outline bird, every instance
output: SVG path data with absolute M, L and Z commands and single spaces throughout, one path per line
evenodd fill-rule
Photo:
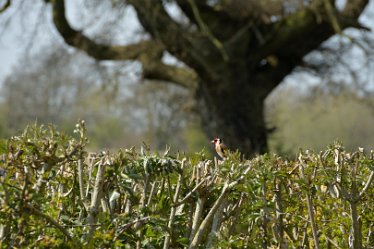
M 229 151 L 227 146 L 224 144 L 222 139 L 220 138 L 215 138 L 210 142 L 214 144 L 215 144 L 215 149 L 218 155 L 223 159 L 225 159 L 228 155 Z

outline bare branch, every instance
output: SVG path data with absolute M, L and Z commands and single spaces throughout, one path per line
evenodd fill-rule
M 316 248 L 320 248 L 319 243 L 319 238 L 316 224 L 315 222 L 313 206 L 311 194 L 308 192 L 306 193 L 307 201 L 307 206 L 309 218 L 309 223 L 310 221 L 313 236 L 315 249 Z M 300 168 L 301 178 L 302 176 L 303 180 L 307 181 L 307 177 L 305 176 L 304 169 L 304 162 L 302 158 L 301 153 L 299 157 Z M 309 181 L 308 184 L 309 186 Z
M 151 79 L 161 80 L 171 82 L 188 89 L 196 89 L 198 82 L 198 77 L 194 70 L 165 64 L 161 62 L 151 62 L 149 63 L 143 63 L 143 74 L 144 78 Z
M 196 201 L 195 211 L 193 216 L 190 234 L 189 238 L 190 242 L 193 241 L 195 235 L 201 223 L 203 213 L 204 209 L 204 206 L 206 202 L 206 197 L 204 196 L 199 196 L 197 202 Z
M 200 12 L 194 0 L 188 0 L 189 5 L 190 4 L 192 12 L 194 16 L 197 23 L 204 34 L 208 36 L 208 37 L 211 41 L 216 47 L 220 52 L 224 61 L 228 61 L 230 59 L 229 58 L 222 43 L 216 38 L 209 28 L 208 25 L 206 25 L 202 18 L 200 14 Z
M 96 223 L 98 212 L 99 214 L 99 205 L 103 190 L 104 177 L 106 168 L 106 157 L 104 157 L 99 164 L 98 167 L 95 183 L 94 189 L 93 190 L 89 212 L 87 219 L 87 224 L 92 225 Z M 89 232 L 88 236 L 90 237 L 92 236 L 95 229 L 95 227 L 91 226 Z
M 359 17 L 366 7 L 369 2 L 368 0 L 349 0 L 351 1 L 346 1 L 346 5 L 342 13 L 343 15 L 356 19 Z
M 129 0 L 128 3 L 130 3 L 135 9 L 137 11 L 138 17 L 143 26 L 154 38 L 163 42 L 167 47 L 170 52 L 174 54 L 179 50 L 183 49 L 184 51 L 184 46 L 191 47 L 190 42 L 186 38 L 188 32 L 182 29 L 178 24 L 174 22 L 164 9 L 163 5 L 160 0 L 151 1 L 145 0 Z
M 82 50 L 95 59 L 104 60 L 139 60 L 143 65 L 143 74 L 145 78 L 162 80 L 174 83 L 180 86 L 193 89 L 197 84 L 197 75 L 193 70 L 165 64 L 161 62 L 161 59 L 164 49 L 163 45 L 155 40 L 140 41 L 136 43 L 122 46 L 114 45 L 113 46 L 97 43 L 83 34 L 83 32 L 73 29 L 68 22 L 65 15 L 65 7 L 64 0 L 53 0 L 53 20 L 57 29 L 67 44 Z
M 73 29 L 68 22 L 65 15 L 65 7 L 64 0 L 52 0 L 53 10 L 53 21 L 58 31 L 61 35 L 67 44 L 80 49 L 84 51 L 94 58 L 102 60 L 110 59 L 111 60 L 135 60 L 139 58 L 139 56 L 144 55 L 158 53 L 162 53 L 163 49 L 161 44 L 154 41 L 141 41 L 137 43 L 128 45 L 120 46 L 112 46 L 103 44 L 99 44 L 95 42 L 83 34 L 83 32 Z
M 374 171 L 372 171 L 363 189 L 360 191 L 359 195 L 359 199 L 361 199 L 370 186 L 373 181 L 374 177 Z
M 0 13 L 4 12 L 5 10 L 9 8 L 11 4 L 11 0 L 7 0 L 4 5 L 0 7 Z
M 78 163 L 78 180 L 79 184 L 80 198 L 81 200 L 85 205 L 86 201 L 84 190 L 83 172 L 83 158 L 79 158 Z
M 174 204 L 174 206 L 178 206 L 184 203 L 187 199 L 191 197 L 193 193 L 195 193 L 202 185 L 203 184 L 208 180 L 212 177 L 211 176 L 207 176 L 207 177 L 201 180 L 187 195 L 180 201 Z
M 147 217 L 138 218 L 130 222 L 123 225 L 119 230 L 118 234 L 114 237 L 113 241 L 116 241 L 120 235 L 121 235 L 129 228 L 133 225 L 135 224 L 142 223 L 143 223 L 151 218 L 150 216 L 145 216 Z
M 56 221 L 54 219 L 40 211 L 36 209 L 30 205 L 29 204 L 25 204 L 26 209 L 31 213 L 44 219 L 47 221 L 64 234 L 68 240 L 72 241 L 75 243 L 79 244 L 79 241 L 77 240 L 73 240 L 73 239 L 67 230 Z
M 190 67 L 203 71 L 208 72 L 211 77 L 214 75 L 212 66 L 209 62 L 213 60 L 222 60 L 222 55 L 221 51 L 206 35 L 202 35 L 201 33 L 188 30 L 177 23 L 168 15 L 161 1 L 159 0 L 150 1 L 146 0 L 127 0 L 135 9 L 137 11 L 138 17 L 144 28 L 152 35 L 154 39 L 160 41 L 170 53 L 186 63 Z
M 244 165 L 248 167 L 244 170 L 244 171 L 236 180 L 231 182 L 232 183 L 226 182 L 224 185 L 222 191 L 220 195 L 213 205 L 211 209 L 205 218 L 200 225 L 195 235 L 189 246 L 189 249 L 197 248 L 200 243 L 203 236 L 207 230 L 215 215 L 220 209 L 220 208 L 225 202 L 227 198 L 227 196 L 230 190 L 242 181 L 251 168 L 251 165 Z
M 316 49 L 327 39 L 332 36 L 338 31 L 351 27 L 365 30 L 369 29 L 359 23 L 356 16 L 348 15 L 344 13 L 335 12 L 332 4 L 324 4 L 324 1 L 316 1 L 316 3 L 308 7 L 302 9 L 272 24 L 272 31 L 268 35 L 264 37 L 265 43 L 260 49 L 253 52 L 253 57 L 256 61 L 260 61 L 270 56 L 275 58 L 277 62 L 282 62 L 269 67 L 264 71 L 264 75 L 260 74 L 257 80 L 264 82 L 265 79 L 269 79 L 270 71 L 272 75 L 268 85 L 263 87 L 273 90 L 275 86 L 281 82 L 285 75 L 289 74 L 295 66 L 301 64 L 304 55 Z M 356 1 L 347 1 L 352 6 L 351 2 L 360 2 L 364 5 L 365 0 L 358 0 Z M 365 6 L 361 6 L 359 9 L 361 14 Z
M 171 207 L 170 215 L 167 227 L 168 227 L 169 232 L 165 237 L 163 249 L 168 249 L 170 245 L 170 240 L 172 228 L 174 222 L 176 211 L 176 207 L 174 206 Z M 182 177 L 182 173 L 180 173 L 177 184 L 175 192 L 173 199 L 173 203 L 177 202 L 177 201 L 179 197 L 180 190 L 182 183 L 183 178 Z M 183 173 L 183 169 L 185 164 L 186 159 L 183 159 L 181 163 L 181 170 Z
M 336 33 L 341 33 L 341 28 L 337 18 L 337 14 L 336 10 L 330 0 L 323 0 L 324 6 L 326 10 L 328 16 L 332 26 Z
M 215 245 L 212 243 L 214 243 L 217 237 L 217 233 L 219 232 L 220 226 L 222 222 L 223 214 L 224 209 L 227 207 L 227 200 L 220 205 L 220 206 L 217 211 L 214 215 L 212 222 L 211 230 L 209 234 L 208 235 L 206 246 L 206 248 L 214 248 L 211 246 Z
M 200 243 L 203 236 L 208 228 L 209 225 L 213 219 L 215 215 L 221 206 L 225 201 L 229 192 L 228 190 L 229 190 L 228 184 L 225 184 L 220 195 L 205 218 L 199 227 L 189 246 L 189 249 L 192 249 L 197 248 Z

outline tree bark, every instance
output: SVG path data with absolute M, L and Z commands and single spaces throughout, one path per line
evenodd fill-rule
M 206 134 L 210 137 L 221 137 L 232 151 L 238 150 L 246 156 L 251 156 L 258 153 L 263 153 L 267 151 L 267 130 L 264 117 L 264 105 L 263 101 L 256 99 L 255 94 L 248 95 L 243 99 L 239 95 L 237 99 L 230 99 L 221 94 L 213 95 L 205 92 L 198 97 L 200 114 L 202 118 L 202 123 Z M 243 101 L 247 103 L 247 105 L 243 105 Z M 232 92 L 227 92 L 227 94 L 232 94 Z
M 268 134 L 264 114 L 264 100 L 267 94 L 266 90 L 261 87 L 254 87 L 255 83 L 251 78 L 252 72 L 239 69 L 240 65 L 234 65 L 231 67 L 221 67 L 226 69 L 220 74 L 218 83 L 207 78 L 205 82 L 200 84 L 196 94 L 198 102 L 198 107 L 205 132 L 210 138 L 220 137 L 232 151 L 238 150 L 246 156 L 250 157 L 256 154 L 260 154 L 267 151 L 267 138 Z
M 362 225 L 360 217 L 358 213 L 358 203 L 355 201 L 349 201 L 351 212 L 352 227 L 353 231 L 352 232 L 353 234 L 352 239 L 352 243 L 351 248 L 358 249 L 362 249 Z

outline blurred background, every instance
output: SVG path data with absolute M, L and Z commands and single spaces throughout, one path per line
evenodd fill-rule
M 140 146 L 143 141 L 151 146 L 152 150 L 163 150 L 166 144 L 171 146 L 174 151 L 181 150 L 190 153 L 212 148 L 209 142 L 212 138 L 206 136 L 202 129 L 200 120 L 194 109 L 194 97 L 184 88 L 160 81 L 142 79 L 141 65 L 137 62 L 127 61 L 98 61 L 88 56 L 83 52 L 66 45 L 56 30 L 51 20 L 51 7 L 42 1 L 14 1 L 0 16 L 0 138 L 6 138 L 20 133 L 27 124 L 34 123 L 44 124 L 53 123 L 61 130 L 71 134 L 77 120 L 84 119 L 87 125 L 91 149 L 96 150 L 135 146 Z M 299 69 L 292 72 L 283 82 L 266 100 L 266 116 L 267 126 L 272 130 L 269 140 L 270 151 L 293 157 L 299 148 L 308 148 L 318 151 L 334 141 L 341 141 L 348 148 L 364 147 L 370 149 L 374 149 L 374 56 L 372 47 L 364 47 L 358 42 L 353 42 L 347 37 L 353 37 L 358 40 L 369 41 L 374 38 L 373 31 L 363 32 L 351 29 L 343 31 L 348 35 L 334 36 L 324 43 L 324 47 L 335 51 L 326 58 L 323 49 L 307 55 L 310 60 L 325 58 L 327 66 L 314 70 Z M 76 29 L 85 30 L 86 34 L 100 42 L 114 44 L 128 43 L 146 36 L 132 8 L 114 8 L 117 1 L 106 1 L 107 3 L 96 1 L 67 1 L 67 17 Z M 359 20 L 368 27 L 374 28 L 374 4 L 372 0 Z M 172 3 L 167 6 L 172 16 L 177 14 Z M 178 63 L 171 55 L 164 58 L 170 63 Z

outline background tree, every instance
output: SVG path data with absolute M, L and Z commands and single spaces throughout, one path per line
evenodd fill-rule
M 93 57 L 100 60 L 138 60 L 142 65 L 144 78 L 163 80 L 184 86 L 194 92 L 205 131 L 209 136 L 218 135 L 224 137 L 227 143 L 248 155 L 253 153 L 266 151 L 268 132 L 264 117 L 264 100 L 281 81 L 297 67 L 304 64 L 303 57 L 320 47 L 322 43 L 335 34 L 349 27 L 366 30 L 357 20 L 369 2 L 364 0 L 347 1 L 339 9 L 334 1 L 325 0 L 307 1 L 253 1 L 249 0 L 217 1 L 164 1 L 130 0 L 125 2 L 134 8 L 145 31 L 149 34 L 148 38 L 128 45 L 112 45 L 108 43 L 101 43 L 88 36 L 84 32 L 71 27 L 66 17 L 65 0 L 50 0 L 53 7 L 53 20 L 57 29 L 67 44 L 83 50 Z M 164 52 L 168 52 L 184 63 L 183 67 L 163 63 Z M 172 17 L 168 11 L 166 2 L 170 3 L 180 11 L 181 18 Z M 118 6 L 123 2 L 115 1 Z
M 373 43 L 364 39 L 372 39 L 369 33 L 356 31 L 367 29 L 357 23 L 358 15 L 363 23 L 368 23 L 370 16 L 368 7 L 365 15 L 360 15 L 370 1 L 290 1 L 225 1 L 161 1 L 151 2 L 141 5 L 141 1 L 71 1 L 45 1 L 53 3 L 54 14 L 52 19 L 49 5 L 42 6 L 42 2 L 18 2 L 14 0 L 8 13 L 2 15 L 3 34 L 12 30 L 4 30 L 7 25 L 6 16 L 12 15 L 12 8 L 20 12 L 27 32 L 43 34 L 55 34 L 53 25 L 39 17 L 51 18 L 67 43 L 83 50 L 99 61 L 116 60 L 126 67 L 126 63 L 142 69 L 144 78 L 162 80 L 179 84 L 194 94 L 198 104 L 197 109 L 201 116 L 205 130 L 209 136 L 218 135 L 224 138 L 229 145 L 249 154 L 255 151 L 264 151 L 267 146 L 267 128 L 264 121 L 263 104 L 265 98 L 290 72 L 298 72 L 306 68 L 315 70 L 320 75 L 332 75 L 327 70 L 329 65 L 341 64 L 345 67 L 335 71 L 342 81 L 351 80 L 346 74 L 352 70 L 360 70 L 355 79 L 367 82 L 362 76 L 369 75 L 365 69 L 356 62 L 360 60 L 370 66 L 370 60 L 361 60 L 367 55 L 373 52 Z M 30 44 L 45 43 L 46 38 L 38 34 Z M 351 51 L 350 57 L 343 61 L 342 51 Z M 138 15 L 140 23 L 133 22 L 135 11 Z M 136 32 L 134 37 L 125 36 L 127 31 Z M 171 54 L 177 63 L 170 64 Z M 23 37 L 21 46 L 30 38 Z M 60 43 L 54 35 L 53 44 Z M 304 80 L 299 80 L 298 86 L 304 85 Z M 335 32 L 340 34 L 329 39 Z M 31 14 L 37 13 L 31 19 Z M 45 27 L 42 32 L 39 27 Z
M 43 47 L 20 62 L 18 66 L 13 69 L 13 73 L 5 80 L 0 92 L 0 139 L 15 135 L 27 125 L 34 122 L 45 124 L 52 123 L 56 125 L 61 129 L 68 132 L 74 130 L 74 123 L 81 118 L 88 122 L 88 132 L 91 137 L 89 145 L 91 149 L 109 149 L 119 147 L 137 146 L 143 141 L 156 150 L 164 150 L 166 143 L 175 149 L 187 150 L 182 141 L 185 136 L 185 127 L 189 126 L 193 117 L 180 110 L 188 108 L 190 99 L 186 90 L 177 86 L 171 87 L 163 82 L 151 83 L 146 81 L 138 82 L 131 79 L 123 62 L 109 64 L 92 60 L 81 52 L 67 51 L 66 47 L 53 45 L 48 47 Z M 201 143 L 190 151 L 198 151 L 202 148 Z
M 349 85 L 330 83 L 326 85 L 319 85 L 312 87 L 306 92 L 299 89 L 295 86 L 289 86 L 280 88 L 275 95 L 267 100 L 267 122 L 270 124 L 276 124 L 277 128 L 271 135 L 269 141 L 270 150 L 282 154 L 286 154 L 290 156 L 296 156 L 300 148 L 310 148 L 317 152 L 323 150 L 325 145 L 337 140 L 343 143 L 346 148 L 352 149 L 356 149 L 360 147 L 369 148 L 373 148 L 374 132 L 374 128 L 372 124 L 374 123 L 374 99 L 372 94 L 367 96 L 358 91 L 352 84 Z

